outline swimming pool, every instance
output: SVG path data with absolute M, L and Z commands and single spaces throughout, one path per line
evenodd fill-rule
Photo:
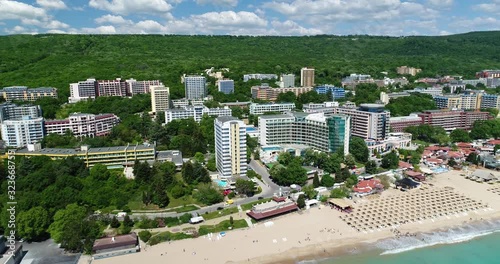
M 257 128 L 253 127 L 246 127 L 246 132 L 257 132 L 258 131 Z
M 262 147 L 262 150 L 265 151 L 281 151 L 282 149 L 282 148 L 278 146 L 273 146 L 275 147 Z
M 219 180 L 218 179 L 213 181 L 216 182 L 218 186 L 224 188 L 228 185 L 227 181 Z
M 446 172 L 450 171 L 446 168 L 441 167 L 438 167 L 430 169 L 435 173 L 437 174 Z

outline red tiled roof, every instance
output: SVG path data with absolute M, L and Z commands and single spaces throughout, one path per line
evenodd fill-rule
M 432 155 L 432 151 L 426 150 L 425 149 L 422 155 L 425 156 L 431 156 Z
M 500 139 L 494 139 L 496 140 L 491 140 L 487 141 L 487 143 L 492 145 L 496 145 L 500 144 Z
M 422 173 L 414 171 L 408 170 L 410 171 L 406 171 L 405 174 L 411 177 L 413 177 L 417 176 L 422 175 Z
M 359 182 L 358 183 L 353 189 L 354 192 L 363 193 L 368 193 L 372 191 L 373 189 L 383 187 L 380 182 L 380 180 L 373 178 L 374 179 L 367 180 L 363 180 Z
M 441 163 L 444 161 L 441 159 L 431 158 L 427 158 L 426 161 L 429 162 L 437 163 Z
M 413 167 L 410 163 L 402 161 L 399 161 L 399 168 L 411 168 Z
M 262 212 L 258 213 L 251 211 L 246 213 L 248 215 L 256 220 L 258 220 L 262 219 L 281 214 L 296 210 L 298 209 L 298 207 L 294 202 L 293 204 L 283 207 L 270 211 Z
M 276 202 L 282 202 L 286 200 L 286 197 L 273 197 L 272 200 L 274 200 Z
M 438 146 L 430 146 L 428 147 L 427 147 L 423 150 L 435 151 L 440 150 L 440 147 Z
M 459 152 L 455 151 L 449 151 L 447 154 L 449 158 L 462 158 L 463 156 L 463 154 Z
M 472 148 L 472 144 L 471 143 L 463 142 L 458 142 L 460 143 L 456 143 L 456 146 L 459 148 Z
M 129 233 L 131 234 L 114 236 L 114 240 L 113 241 L 113 237 L 107 237 L 95 240 L 93 247 L 93 251 L 116 248 L 120 247 L 129 246 L 133 246 L 138 245 L 138 241 L 136 233 Z

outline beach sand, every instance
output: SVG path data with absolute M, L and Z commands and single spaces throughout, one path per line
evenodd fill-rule
M 226 232 L 226 236 L 217 241 L 215 233 L 210 241 L 207 237 L 161 243 L 154 246 L 145 246 L 141 243 L 141 252 L 132 254 L 97 260 L 91 262 L 97 264 L 160 263 L 295 263 L 301 260 L 325 258 L 357 251 L 365 245 L 370 244 L 382 239 L 395 237 L 395 233 L 389 228 L 385 228 L 372 232 L 358 232 L 346 224 L 340 217 L 345 214 L 325 206 L 320 206 L 304 211 L 290 214 L 259 223 L 253 227 Z M 488 205 L 488 209 L 480 209 L 475 212 L 469 212 L 452 217 L 441 217 L 435 221 L 427 219 L 420 223 L 416 222 L 401 225 L 397 228 L 401 234 L 410 233 L 426 233 L 435 230 L 441 230 L 477 221 L 500 218 L 500 195 L 487 190 L 496 185 L 474 182 L 463 177 L 460 171 L 451 171 L 436 176 L 425 184 L 426 189 L 452 188 L 454 192 Z M 392 189 L 384 192 L 381 196 L 401 195 L 400 191 Z M 363 198 L 357 204 L 368 202 L 376 198 L 367 199 Z M 421 191 L 417 189 L 405 192 L 409 194 Z

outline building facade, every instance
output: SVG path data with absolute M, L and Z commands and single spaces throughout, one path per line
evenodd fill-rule
M 252 79 L 262 80 L 271 79 L 276 79 L 279 77 L 275 74 L 261 74 L 258 73 L 254 74 L 245 74 L 243 77 L 243 81 L 246 82 Z
M 246 127 L 243 121 L 231 116 L 222 116 L 224 117 L 219 117 L 214 120 L 215 140 L 216 162 L 216 166 L 221 178 L 226 178 L 242 176 L 246 176 L 247 170 L 247 162 L 246 157 L 247 153 L 246 146 Z
M 389 122 L 390 116 L 390 112 L 386 111 L 383 104 L 361 104 L 359 108 L 351 107 L 342 107 L 334 108 L 334 113 L 347 115 L 351 117 L 351 135 L 360 137 L 364 139 L 371 139 L 380 140 L 384 139 L 390 131 L 390 126 Z
M 232 110 L 226 106 L 222 108 L 209 108 L 205 106 L 201 105 L 189 105 L 191 106 L 186 106 L 182 108 L 169 109 L 165 111 L 165 123 L 167 124 L 173 121 L 172 120 L 193 118 L 196 122 L 200 122 L 204 114 L 206 114 L 209 116 L 214 116 L 218 117 L 223 116 L 232 116 Z
M 37 118 L 42 116 L 42 112 L 40 106 L 38 105 L 18 105 L 10 103 L 2 103 L 4 104 L 0 104 L 0 123 L 6 120 L 11 120 L 20 119 L 26 116 L 28 116 L 32 118 L 32 119 Z
M 332 98 L 329 99 L 333 100 L 338 99 L 345 98 L 345 90 L 344 88 L 336 87 L 332 85 L 325 84 L 325 85 L 318 86 L 314 88 L 317 93 L 320 94 L 328 94 L 330 91 Z
M 24 156 L 28 157 L 37 156 L 47 156 L 53 159 L 61 159 L 74 156 L 83 160 L 88 168 L 98 164 L 102 164 L 108 166 L 132 166 L 136 160 L 143 161 L 154 161 L 156 156 L 156 151 L 154 145 L 132 145 L 113 147 L 92 148 L 88 146 L 81 146 L 80 149 L 68 149 L 58 148 L 42 149 L 39 143 L 37 144 L 29 144 L 28 147 L 15 152 L 15 156 Z
M 234 82 L 233 80 L 225 79 L 223 80 L 221 80 L 217 81 L 218 91 L 223 93 L 226 94 L 230 94 L 234 93 Z
M 286 88 L 295 87 L 295 75 L 293 74 L 282 74 L 280 78 L 280 87 L 282 88 Z
M 480 72 L 478 72 L 476 73 L 476 77 L 479 78 L 500 78 L 500 70 L 484 70 Z
M 422 118 L 417 114 L 410 114 L 409 116 L 393 117 L 389 118 L 390 127 L 393 132 L 404 132 L 404 131 L 407 127 L 414 126 L 422 125 L 423 123 Z
M 24 116 L 23 118 L 14 120 L 6 120 L 1 123 L 2 139 L 5 143 L 6 146 L 20 148 L 25 146 L 30 143 L 34 143 L 40 141 L 44 136 L 44 121 L 42 117 L 34 118 L 29 117 L 31 116 Z
M 429 110 L 418 114 L 419 118 L 420 116 L 423 124 L 434 126 L 438 126 L 443 128 L 447 131 L 451 131 L 457 129 L 470 130 L 474 122 L 478 120 L 487 120 L 492 118 L 489 112 L 480 112 L 478 111 L 468 112 L 461 110 Z
M 313 113 L 311 114 L 295 112 L 281 115 L 260 116 L 258 120 L 259 124 L 259 143 L 263 146 L 270 145 L 299 144 L 304 145 L 320 151 L 329 152 L 334 152 L 340 149 L 344 149 L 344 154 L 348 154 L 351 122 L 351 118 L 346 115 L 337 115 L 327 116 L 323 113 Z
M 120 78 L 113 80 L 98 80 L 91 78 L 89 79 L 70 84 L 70 96 L 68 99 L 69 103 L 75 103 L 79 101 L 91 99 L 102 96 L 122 96 L 120 97 L 129 96 L 150 92 L 150 86 L 162 86 L 163 84 L 158 80 L 150 80 L 138 81 L 134 79 L 123 80 Z
M 278 112 L 283 113 L 295 109 L 295 104 L 293 103 L 281 103 L 263 104 L 251 103 L 249 109 L 249 113 L 253 115 L 261 115 L 267 112 Z
M 313 87 L 315 83 L 314 84 L 315 73 L 315 69 L 313 68 L 309 68 L 305 67 L 301 69 L 301 87 Z
M 11 87 L 4 87 L 0 92 L 2 96 L 7 102 L 18 101 L 28 101 L 32 102 L 44 97 L 57 98 L 57 89 L 52 87 L 29 88 L 25 86 L 15 86 Z
M 169 87 L 162 86 L 158 86 L 154 85 L 156 86 L 150 86 L 151 97 L 152 111 L 154 113 L 165 111 L 170 108 L 170 98 Z
M 196 76 L 185 76 L 184 78 L 185 90 L 185 98 L 189 100 L 190 99 L 201 99 L 206 97 L 207 95 L 206 78 L 203 76 L 198 76 L 194 75 Z
M 63 135 L 69 130 L 76 137 L 90 137 L 103 136 L 107 135 L 111 132 L 112 128 L 120 122 L 119 118 L 113 114 L 101 114 L 97 115 L 80 113 L 75 113 L 70 115 L 67 119 L 57 120 L 51 120 L 45 121 L 45 130 L 46 134 L 50 134 L 54 133 L 56 134 Z
M 410 67 L 406 66 L 401 66 L 396 68 L 397 73 L 403 75 L 410 75 L 414 76 L 421 72 L 421 69 L 417 68 Z
M 273 88 L 268 86 L 270 85 L 266 84 L 263 84 L 259 86 L 255 86 L 251 87 L 252 98 L 257 99 L 269 101 L 276 101 L 280 93 L 292 92 L 297 96 L 298 96 L 303 93 L 306 93 L 313 90 L 313 87 L 301 87 L 279 88 Z

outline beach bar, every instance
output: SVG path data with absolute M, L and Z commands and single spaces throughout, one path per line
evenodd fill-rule
M 273 197 L 273 200 L 260 204 L 254 205 L 251 211 L 248 211 L 246 214 L 256 220 L 260 220 L 287 213 L 298 210 L 296 203 L 284 197 Z
M 329 205 L 330 203 L 331 208 L 334 208 L 340 211 L 350 213 L 354 208 L 351 202 L 351 201 L 345 199 L 331 198 L 328 201 Z

